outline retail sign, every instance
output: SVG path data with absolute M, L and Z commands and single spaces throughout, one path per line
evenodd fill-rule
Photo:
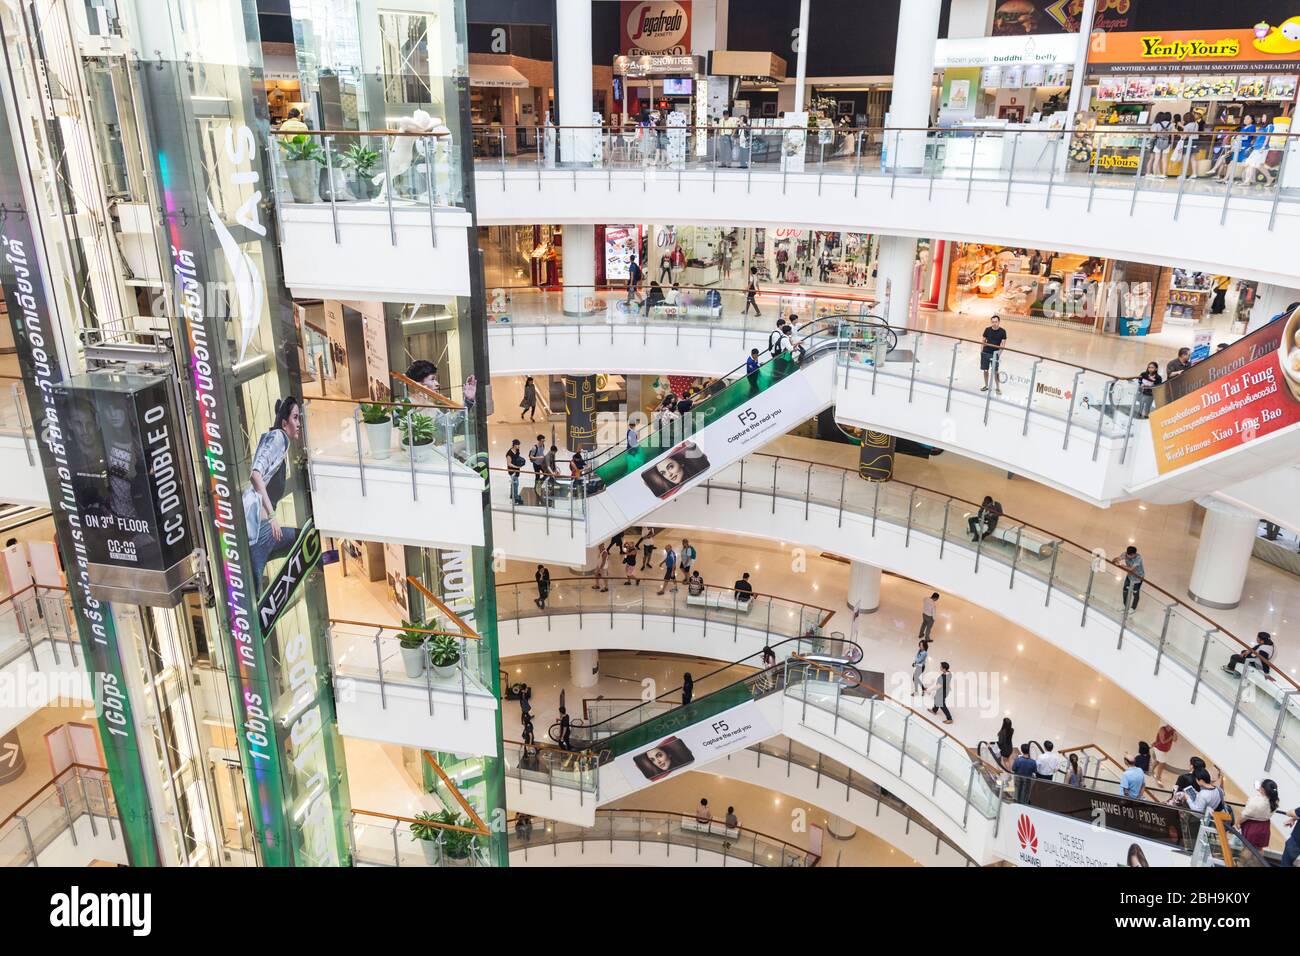
M 56 399 L 70 428 L 69 455 L 73 488 L 83 520 L 91 592 L 95 597 L 172 608 L 181 602 L 181 587 L 194 576 L 190 559 L 194 549 L 183 462 L 186 453 L 170 381 L 160 377 L 91 372 L 56 388 Z
M 648 722 L 656 732 L 656 737 L 648 746 L 643 742 L 616 756 L 615 764 L 631 790 L 638 790 L 690 770 L 698 769 L 706 763 L 769 738 L 776 734 L 755 702 L 750 700 L 717 713 L 702 716 L 697 710 L 705 710 L 713 702 L 706 698 L 699 701 L 700 707 L 686 705 Z M 739 689 L 748 695 L 748 688 L 742 684 Z
M 99 716 L 100 739 L 119 814 L 129 861 L 135 867 L 161 866 L 143 768 L 133 703 L 129 694 L 111 606 L 90 594 L 89 565 L 83 516 L 71 478 L 70 428 L 54 396 L 63 376 L 58 319 L 49 300 L 45 268 L 32 226 L 15 149 L 20 140 L 8 135 L 0 137 L 0 206 L 7 211 L 0 219 L 0 278 L 31 420 L 36 426 L 38 451 L 50 499 L 59 551 L 64 561 L 69 596 L 88 675 L 103 704 Z M 0 128 L 11 129 L 0 108 Z
M 989 66 L 1003 64 L 1071 64 L 1075 62 L 1079 39 L 1066 34 L 1051 35 L 982 37 L 949 39 L 941 38 L 936 43 L 935 65 L 939 68 L 951 66 Z
M 689 53 L 691 45 L 690 1 L 659 0 L 661 2 L 627 2 L 621 4 L 622 33 L 620 51 L 626 54 Z
M 1279 72 L 1294 73 L 1300 66 L 1300 17 L 1294 17 L 1277 27 L 1262 22 L 1254 27 L 1217 30 L 1190 30 L 1111 32 L 1094 35 L 1090 46 L 1087 69 L 1092 73 L 1177 72 Z
M 613 73 L 635 78 L 664 75 L 699 75 L 703 73 L 704 58 L 690 55 L 621 55 L 615 57 L 613 63 Z
M 1233 449 L 1300 422 L 1300 308 L 1296 308 L 1168 381 L 1155 390 L 1156 407 L 1149 416 L 1158 472 L 1163 474 Z
M 260 625 L 264 633 L 269 633 L 295 598 L 298 589 L 309 574 L 321 562 L 322 552 L 320 536 L 314 526 L 314 520 L 309 518 L 300 530 L 289 554 L 259 598 L 257 612 Z
M 1125 867 L 1190 867 L 1190 855 L 1179 851 L 1173 847 L 1101 825 L 1033 807 L 1016 804 L 1006 804 L 1009 820 L 1003 822 L 1002 857 L 1019 866 L 1040 868 L 1049 867 L 1096 868 Z

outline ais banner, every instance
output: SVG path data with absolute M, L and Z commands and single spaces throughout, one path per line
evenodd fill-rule
M 680 728 L 646 746 L 638 747 L 616 757 L 615 764 L 631 789 L 639 789 L 689 770 L 699 769 L 703 764 L 771 737 L 776 734 L 752 700 Z M 683 712 L 690 711 L 690 707 L 678 709 Z M 689 713 L 682 713 L 686 719 L 691 719 Z
M 1166 382 L 1156 390 L 1157 407 L 1149 415 L 1158 472 L 1163 474 L 1226 451 L 1278 431 L 1300 420 L 1300 307 Z

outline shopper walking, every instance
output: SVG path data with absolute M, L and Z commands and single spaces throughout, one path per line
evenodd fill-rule
M 651 570 L 653 554 L 656 548 L 653 540 L 654 530 L 649 528 L 644 530 L 643 534 L 636 544 L 642 549 L 643 558 L 641 570 Z
M 1155 120 L 1151 127 L 1151 131 L 1154 135 L 1151 142 L 1151 160 L 1147 173 L 1148 177 L 1165 178 L 1168 172 L 1167 161 L 1173 138 L 1172 134 L 1173 130 L 1172 117 L 1168 111 L 1162 111 L 1156 115 Z
M 1154 751 L 1152 772 L 1158 785 L 1163 783 L 1163 774 L 1168 764 L 1169 755 L 1173 745 L 1179 738 L 1177 731 L 1170 725 L 1164 724 L 1159 727 L 1152 741 L 1152 746 Z
M 543 564 L 539 564 L 534 574 L 538 595 L 534 602 L 538 608 L 544 609 L 546 601 L 548 597 L 550 588 L 550 572 Z
M 760 390 L 759 373 L 760 366 L 759 357 L 760 354 L 758 348 L 753 348 L 745 363 L 746 372 L 746 376 L 751 394 L 756 393 Z
M 1037 763 L 1030 754 L 1030 746 L 1027 742 L 1019 747 L 1019 754 L 1012 763 L 1011 771 L 1015 776 L 1015 782 L 1016 802 L 1022 804 L 1030 804 L 1031 782 L 1037 775 Z
M 742 315 L 748 315 L 752 305 L 756 316 L 761 316 L 761 311 L 756 301 L 756 297 L 759 291 L 759 286 L 757 276 L 758 272 L 757 267 L 751 267 L 747 282 L 745 303 Z
M 595 583 L 593 584 L 592 589 L 604 592 L 608 592 L 608 568 L 610 552 L 610 546 L 603 542 L 598 549 L 597 559 L 594 574 Z
M 1271 836 L 1271 817 L 1278 809 L 1280 801 L 1276 782 L 1270 779 L 1258 780 L 1255 793 L 1250 796 L 1242 810 L 1239 830 L 1243 838 L 1258 850 L 1265 850 L 1268 846 Z
M 769 333 L 768 344 L 768 350 L 771 356 L 774 358 L 781 354 L 783 334 L 784 332 L 784 319 L 778 314 L 775 321 L 775 328 Z
M 529 448 L 528 458 L 534 468 L 535 482 L 535 489 L 539 494 L 546 474 L 546 448 L 543 435 L 537 435 L 535 444 Z
M 535 745 L 535 733 L 533 721 L 530 715 L 524 714 L 521 719 L 521 725 L 522 743 L 527 746 Z
M 939 674 L 935 686 L 933 705 L 930 712 L 935 715 L 941 710 L 944 715 L 944 724 L 953 724 L 952 715 L 947 705 L 947 700 L 951 681 L 950 666 L 948 662 L 941 661 Z
M 681 699 L 682 707 L 690 704 L 693 699 L 693 679 L 690 672 L 685 672 L 683 676 L 683 682 L 681 690 Z
M 561 749 L 565 751 L 571 751 L 571 721 L 569 716 L 565 707 L 561 706 L 559 709 L 559 723 L 558 742 Z
M 637 549 L 635 545 L 631 543 L 624 544 L 623 555 L 623 562 L 625 574 L 624 586 L 629 586 L 633 584 L 636 579 L 635 575 L 637 559 Z
M 630 307 L 635 305 L 639 308 L 640 303 L 638 289 L 642 276 L 642 269 L 635 256 L 629 253 L 626 269 L 627 273 L 626 288 L 626 305 Z
M 684 580 L 690 576 L 697 556 L 697 550 L 690 544 L 689 540 L 684 538 L 682 541 L 679 557 L 681 572 Z
M 928 644 L 933 640 L 931 634 L 937 609 L 937 602 L 940 597 L 939 592 L 934 592 L 928 597 L 923 599 L 922 606 L 922 618 L 920 630 L 918 637 Z
M 554 496 L 560 475 L 558 468 L 558 447 L 552 443 L 544 459 L 544 468 L 546 475 L 548 492 L 552 496 Z
M 982 347 L 980 357 L 980 366 L 984 383 L 980 391 L 989 391 L 990 381 L 997 394 L 1001 394 L 998 372 L 999 356 L 1007 339 L 1007 331 L 1001 327 L 1000 316 L 994 315 L 982 334 Z
M 672 592 L 677 592 L 676 572 L 677 555 L 672 545 L 668 543 L 665 547 L 664 559 L 659 564 L 664 570 L 664 579 L 657 594 L 663 595 L 671 582 Z
M 526 462 L 521 452 L 521 445 L 519 439 L 514 439 L 506 455 L 507 467 L 510 484 L 510 496 L 513 503 L 520 506 L 524 503 L 520 493 L 520 475 Z
M 723 109 L 721 122 L 718 127 L 715 142 L 715 163 L 725 168 L 732 165 L 733 158 L 735 121 L 729 109 Z
M 629 422 L 626 433 L 626 447 L 628 451 L 634 451 L 638 448 L 639 440 L 637 430 L 633 424 Z
M 1145 575 L 1144 562 L 1136 546 L 1131 545 L 1126 548 L 1124 555 L 1119 558 L 1116 563 L 1126 569 L 1123 585 L 1123 603 L 1133 610 L 1137 609 L 1140 595 L 1140 591 Z M 1132 598 L 1131 606 L 1129 602 L 1130 594 Z
M 525 415 L 529 416 L 529 421 L 535 421 L 535 416 L 537 401 L 537 391 L 533 377 L 528 376 L 524 384 L 523 395 L 519 406 L 521 410 L 520 421 L 524 420 Z
M 912 686 L 913 696 L 923 696 L 924 690 L 923 675 L 928 657 L 927 645 L 925 641 L 918 641 L 918 647 L 912 663 Z

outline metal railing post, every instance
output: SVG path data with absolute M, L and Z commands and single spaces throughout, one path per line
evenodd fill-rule
M 1013 589 L 1015 576 L 1021 551 L 1021 539 L 1024 525 L 1019 525 L 1017 529 L 1015 547 L 1009 578 L 1009 590 Z
M 362 431 L 361 425 L 362 421 L 359 407 L 353 412 L 354 428 L 356 440 L 357 457 L 362 498 L 366 497 L 367 493 L 365 475 L 365 469 L 363 457 L 361 433 Z
M 912 711 L 909 709 L 905 715 L 903 725 L 903 730 L 900 747 L 900 757 L 899 776 L 902 777 L 904 771 L 906 752 L 906 748 L 908 733 Z
M 1153 673 L 1153 676 L 1158 675 L 1165 645 L 1170 621 L 1174 605 L 1167 605 L 1165 610 Z
M 1018 143 L 1022 131 L 1016 131 L 1013 140 L 1013 147 L 1008 172 L 1007 188 L 1004 205 L 1009 206 L 1012 190 L 1016 157 L 1018 149 Z
M 324 136 L 325 155 L 330 207 L 335 245 L 340 244 L 340 236 L 336 200 L 336 191 L 332 158 L 332 137 Z
M 1282 158 L 1278 171 L 1277 178 L 1274 188 L 1274 195 L 1271 207 L 1267 231 L 1273 231 L 1281 193 L 1282 184 L 1285 180 L 1285 173 L 1287 162 L 1291 150 L 1289 141 L 1283 151 Z
M 1039 358 L 1034 361 L 1031 369 L 1031 373 L 1025 415 L 1022 430 L 1022 437 L 1027 436 L 1028 425 L 1035 392 L 1036 380 L 1038 369 L 1043 359 Z
M 908 512 L 905 531 L 905 548 L 910 546 L 910 533 L 915 502 L 916 489 L 913 485 L 909 497 Z
M 837 528 L 842 527 L 842 521 L 844 509 L 844 503 L 845 489 L 847 474 L 847 470 L 841 470 L 841 486 L 839 500 L 837 522 Z
M 435 210 L 436 176 L 437 166 L 430 145 L 435 142 L 432 137 L 426 135 L 421 138 L 424 143 L 428 183 L 427 194 L 427 211 L 432 247 L 436 249 L 438 245 L 437 238 Z
M 1106 408 L 1110 406 L 1113 398 L 1113 387 L 1115 383 L 1114 379 L 1108 382 L 1103 390 L 1102 406 L 1099 410 L 1099 415 L 1095 437 L 1092 459 L 1095 463 L 1098 457 L 1099 453 L 1100 440 L 1106 415 Z
M 962 821 L 963 830 L 967 827 L 969 811 L 971 803 L 971 796 L 976 766 L 974 761 L 970 762 L 968 776 L 968 781 L 965 793 Z
M 397 242 L 393 203 L 393 194 L 394 188 L 392 180 L 391 167 L 389 155 L 389 138 L 386 134 L 383 138 L 383 161 L 385 178 L 384 186 L 387 214 L 390 232 L 390 244 L 396 246 Z
M 1133 187 L 1131 191 L 1130 210 L 1130 217 L 1133 215 L 1139 186 L 1142 180 L 1145 162 L 1145 158 L 1150 137 L 1143 136 L 1140 152 L 1138 168 L 1135 175 Z
M 16 384 L 10 387 L 17 415 L 17 420 L 29 466 L 35 465 L 35 460 L 33 455 L 24 413 L 23 403 L 20 393 L 20 387 Z
M 1091 211 L 1095 189 L 1096 175 L 1100 157 L 1101 147 L 1099 140 L 1094 148 L 1094 154 L 1092 168 L 1090 173 L 1088 198 L 1086 211 L 1090 213 Z
M 945 502 L 943 524 L 941 528 L 940 539 L 939 559 L 942 560 L 944 553 L 952 498 L 948 497 Z
M 953 345 L 948 384 L 945 405 L 945 412 L 951 411 L 951 398 L 954 387 L 955 371 L 958 355 L 960 345 L 960 341 L 955 341 Z
M 1090 565 L 1090 574 L 1083 604 L 1080 626 L 1083 627 L 1086 623 L 1087 614 L 1089 607 L 1095 579 L 1096 569 Z
M 1269 750 L 1264 765 L 1264 771 L 1270 770 L 1273 758 L 1275 753 L 1285 717 L 1289 711 L 1289 699 L 1300 691 L 1292 689 L 1284 692 L 1280 701 L 1278 717 L 1271 737 Z
M 1211 636 L 1219 629 L 1216 626 L 1205 630 L 1203 641 L 1203 645 L 1199 660 L 1192 693 L 1190 703 L 1195 704 L 1198 694 L 1201 681 L 1201 676 L 1208 651 Z
M 1084 370 L 1079 368 L 1075 373 L 1072 385 L 1063 440 L 1062 450 L 1068 449 L 1068 445 L 1076 403 L 1079 382 Z

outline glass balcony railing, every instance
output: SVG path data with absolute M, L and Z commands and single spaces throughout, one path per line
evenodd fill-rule
M 991 562 L 1005 570 L 1011 585 L 1026 576 L 1039 583 L 1049 606 L 1057 595 L 1067 595 L 1075 602 L 1081 625 L 1092 615 L 1100 615 L 1117 625 L 1120 647 L 1127 640 L 1140 640 L 1153 651 L 1155 677 L 1163 667 L 1179 667 L 1192 677 L 1191 704 L 1203 693 L 1214 693 L 1232 708 L 1224 733 L 1231 735 L 1239 720 L 1247 721 L 1270 742 L 1263 770 L 1268 771 L 1279 755 L 1300 768 L 1300 685 L 1287 673 L 1275 667 L 1268 674 L 1246 667 L 1240 680 L 1223 672 L 1222 664 L 1249 646 L 1202 611 L 1146 578 L 1139 609 L 1130 609 L 1122 599 L 1125 571 L 1099 552 L 1010 515 L 1003 515 L 992 532 L 972 542 L 968 522 L 977 512 L 978 504 L 939 491 L 897 481 L 874 483 L 862 481 L 854 470 L 782 456 L 755 454 L 723 468 L 691 493 L 704 493 L 706 502 L 717 492 L 802 503 L 806 518 L 815 506 L 822 515 L 833 513 L 838 527 L 846 515 L 869 519 L 871 535 L 882 521 L 903 531 L 905 548 L 921 535 L 937 543 L 939 561 L 956 554 L 978 574 L 981 566 Z
M 104 768 L 73 764 L 65 769 L 0 823 L 0 867 L 53 866 L 69 866 L 66 849 L 54 854 L 51 850 L 53 844 L 66 834 L 74 848 L 88 836 L 97 840 L 104 829 L 112 842 L 121 839 L 121 827 L 110 781 Z M 93 858 L 88 856 L 82 865 L 90 864 Z M 126 854 L 124 845 L 122 850 L 123 862 Z
M 304 444 L 309 465 L 344 465 L 357 467 L 361 497 L 368 497 L 367 476 L 402 474 L 409 476 L 412 501 L 419 501 L 419 478 L 443 480 L 448 484 L 450 499 L 454 504 L 456 481 L 467 479 L 477 483 L 482 479 L 468 464 L 474 460 L 477 444 L 472 417 L 466 408 L 453 404 L 418 404 L 410 402 L 363 402 L 321 396 L 305 398 L 303 408 Z M 391 493 L 392 484 L 384 484 L 385 493 Z M 310 474 L 315 489 L 316 474 Z
M 1004 190 L 1008 200 L 1018 188 L 1041 186 L 1044 204 L 1050 208 L 1055 187 L 1086 187 L 1089 213 L 1099 192 L 1108 199 L 1127 198 L 1130 216 L 1140 200 L 1155 195 L 1175 197 L 1149 207 L 1178 220 L 1186 196 L 1210 197 L 1221 205 L 1220 221 L 1225 223 L 1233 209 L 1266 203 L 1269 230 L 1273 230 L 1279 202 L 1300 200 L 1299 134 L 1286 132 L 1242 133 L 1231 131 L 1173 132 L 1172 160 L 1158 176 L 1153 143 L 1168 135 L 1143 129 L 1082 126 L 1069 129 L 891 128 L 844 129 L 829 127 L 790 129 L 758 124 L 739 133 L 719 126 L 685 126 L 662 129 L 612 126 L 546 127 L 540 136 L 529 130 L 529 147 L 522 148 L 519 128 L 495 126 L 474 128 L 477 176 L 499 175 L 503 187 L 542 188 L 547 177 L 601 177 L 610 183 L 633 174 L 662 188 L 680 187 L 686 173 L 709 175 L 716 190 L 719 170 L 730 183 L 739 177 L 752 192 L 755 172 L 767 180 L 777 173 L 784 191 L 792 178 L 816 182 L 819 195 L 832 187 L 857 196 L 864 183 L 888 183 L 892 196 L 900 183 L 925 183 L 929 201 L 935 200 L 935 182 L 960 184 L 968 203 L 976 187 Z M 942 189 L 939 201 L 951 202 L 952 190 Z
M 558 844 L 577 843 L 611 846 L 616 842 L 667 846 L 670 857 L 675 846 L 697 855 L 702 851 L 722 855 L 724 865 L 734 860 L 736 865 L 783 867 L 813 867 L 820 857 L 809 851 L 775 837 L 743 827 L 728 829 L 718 821 L 703 825 L 689 815 L 657 810 L 619 809 L 596 810 L 595 826 L 587 827 L 554 821 L 515 817 L 510 822 L 509 851 L 523 853 L 526 861 L 529 853 L 544 850 L 551 853 Z
M 25 394 L 25 387 L 23 379 L 0 375 L 0 434 L 21 436 L 27 451 L 29 464 L 35 466 L 39 464 L 36 456 L 35 433 L 30 421 L 30 415 Z
M 26 656 L 37 670 L 40 666 L 36 651 L 43 645 L 47 645 L 57 666 L 67 668 L 69 676 L 75 677 L 75 692 L 64 695 L 70 699 L 82 699 L 84 687 L 79 639 L 74 626 L 66 588 L 41 585 L 30 585 L 0 601 L 0 668 Z
M 349 832 L 354 865 L 393 867 L 487 867 L 491 865 L 490 833 L 472 825 L 466 826 L 446 821 L 458 818 L 453 814 L 425 814 L 418 818 L 400 816 L 354 808 L 350 813 Z

